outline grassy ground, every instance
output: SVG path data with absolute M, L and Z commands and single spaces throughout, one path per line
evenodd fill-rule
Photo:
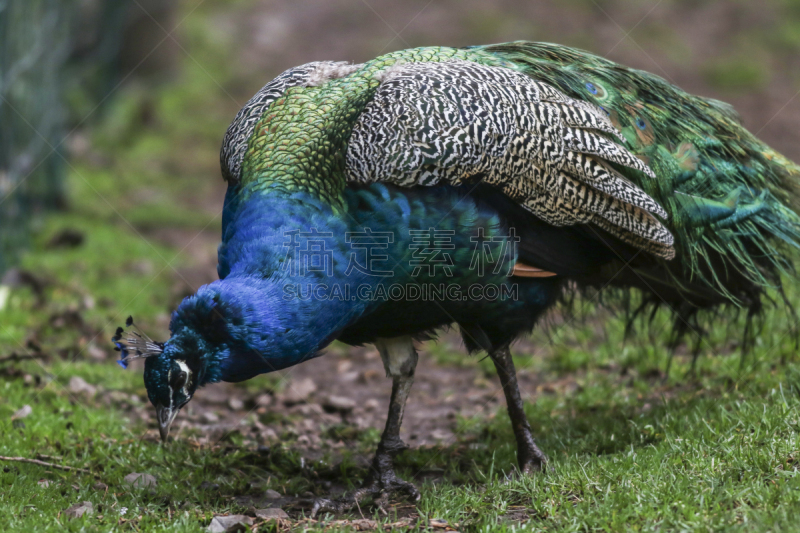
M 742 369 L 738 357 L 704 357 L 699 364 L 697 380 L 683 379 L 689 361 L 678 358 L 668 379 L 657 375 L 667 356 L 659 349 L 641 359 L 642 342 L 594 357 L 582 357 L 580 336 L 586 328 L 577 326 L 558 341 L 572 348 L 526 363 L 554 386 L 545 388 L 527 408 L 541 447 L 549 453 L 553 472 L 529 478 L 507 477 L 514 465 L 513 437 L 504 414 L 457 420 L 455 440 L 407 452 L 399 460 L 401 474 L 421 485 L 423 496 L 416 509 L 397 501 L 385 517 L 365 504 L 363 513 L 381 522 L 394 523 L 405 517 L 421 529 L 432 518 L 447 520 L 455 529 L 471 531 L 520 527 L 548 531 L 620 530 L 794 530 L 800 496 L 797 474 L 800 391 L 793 364 L 778 365 L 781 354 L 790 355 L 791 349 L 762 347 Z M 34 458 L 90 470 L 95 476 L 6 461 L 0 474 L 1 529 L 6 530 L 202 530 L 215 514 L 247 512 L 242 496 L 256 497 L 269 488 L 295 499 L 286 507 L 293 519 L 280 527 L 311 527 L 303 497 L 326 494 L 331 482 L 353 488 L 365 471 L 355 458 L 367 457 L 378 432 L 360 432 L 342 425 L 321 429 L 330 440 L 348 439 L 350 452 L 328 451 L 307 462 L 296 449 L 297 439 L 285 433 L 266 450 L 236 434 L 203 445 L 191 434 L 162 447 L 147 424 L 132 422 L 129 414 L 140 408 L 144 392 L 139 376 L 123 372 L 109 360 L 100 363 L 80 357 L 53 358 L 44 365 L 31 361 L 3 365 L 5 376 L 0 413 L 1 455 Z M 156 476 L 156 487 L 134 489 L 122 479 L 133 471 Z M 78 519 L 68 519 L 63 511 L 83 500 L 94 503 L 94 511 Z M 69 383 L 77 375 L 100 390 L 97 394 L 74 392 Z M 15 421 L 12 415 L 25 404 L 33 413 Z M 619 323 L 608 326 L 616 338 Z M 278 527 L 272 523 L 260 526 L 260 531 Z M 14 306 L 27 301 L 22 293 Z M 473 358 L 464 364 L 479 366 Z
M 213 273 L 213 249 L 219 226 L 220 186 L 215 167 L 219 140 L 240 99 L 238 74 L 224 64 L 236 52 L 226 36 L 218 32 L 220 3 L 210 1 L 196 9 L 187 3 L 181 41 L 202 63 L 186 58 L 173 78 L 157 88 L 127 87 L 93 129 L 75 136 L 69 181 L 70 209 L 44 220 L 20 269 L 21 279 L 0 291 L 0 358 L 16 353 L 32 359 L 0 361 L 0 454 L 86 469 L 90 474 L 19 462 L 0 460 L 0 531 L 203 531 L 216 514 L 246 513 L 269 488 L 280 493 L 290 519 L 279 523 L 256 520 L 258 531 L 354 527 L 338 520 L 362 518 L 359 514 L 308 521 L 308 498 L 357 486 L 380 431 L 347 418 L 327 419 L 310 430 L 322 443 L 310 448 L 301 430 L 303 410 L 278 408 L 262 413 L 250 402 L 241 413 L 242 427 L 261 424 L 261 433 L 227 430 L 210 439 L 195 424 L 167 446 L 159 444 L 139 372 L 124 372 L 114 363 L 107 339 L 129 313 L 157 338 L 165 337 L 169 312 L 184 294 Z M 363 515 L 391 528 L 429 529 L 432 519 L 444 520 L 455 530 L 640 531 L 691 530 L 793 531 L 800 517 L 800 438 L 800 380 L 790 324 L 780 312 L 769 312 L 752 354 L 742 360 L 734 336 L 742 321 L 708 330 L 694 375 L 686 348 L 680 347 L 667 376 L 667 316 L 657 314 L 650 332 L 623 341 L 624 322 L 589 305 L 557 313 L 548 332 L 539 332 L 516 347 L 521 374 L 536 377 L 526 408 L 541 447 L 551 458 L 552 471 L 528 478 L 515 477 L 513 436 L 498 393 L 490 363 L 465 356 L 447 339 L 424 350 L 437 368 L 472 372 L 474 388 L 459 392 L 462 404 L 473 390 L 485 391 L 478 414 L 441 421 L 452 436 L 408 450 L 398 461 L 400 475 L 417 482 L 423 496 L 416 506 L 397 500 L 385 515 L 365 504 Z M 716 63 L 703 71 L 716 83 L 741 88 L 764 75 L 732 72 L 731 63 Z M 250 398 L 265 390 L 280 391 L 284 378 L 256 380 L 234 390 Z M 123 479 L 133 472 L 156 476 L 156 486 L 133 487 Z M 83 500 L 93 503 L 93 511 L 73 520 L 64 511 Z M 347 360 L 349 350 L 337 345 L 329 357 Z M 797 283 L 790 279 L 790 299 L 797 301 Z M 788 41 L 793 34 L 787 30 L 777 36 Z M 28 416 L 14 415 L 28 405 Z

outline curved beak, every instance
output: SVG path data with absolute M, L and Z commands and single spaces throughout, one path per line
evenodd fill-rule
M 179 410 L 180 409 L 173 409 L 170 407 L 166 407 L 159 404 L 156 407 L 157 416 L 161 441 L 166 442 L 169 434 L 169 430 L 171 425 Z

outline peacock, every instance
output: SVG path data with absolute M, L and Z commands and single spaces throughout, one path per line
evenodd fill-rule
M 623 66 L 583 51 L 553 44 L 514 42 L 463 48 L 429 47 L 392 52 L 362 64 L 313 62 L 287 70 L 265 86 L 239 111 L 225 134 L 220 155 L 222 174 L 227 183 L 217 267 L 219 278 L 183 300 L 172 316 L 168 342 L 154 342 L 129 321 L 114 337 L 124 367 L 131 358 L 146 357 L 144 380 L 164 441 L 174 418 L 201 386 L 221 381 L 237 382 L 314 359 L 334 339 L 352 345 L 375 344 L 392 383 L 390 406 L 385 428 L 363 487 L 346 499 L 316 501 L 314 510 L 342 511 L 364 496 L 419 495 L 416 486 L 395 476 L 393 458 L 407 446 L 399 439 L 404 407 L 411 390 L 418 356 L 415 344 L 433 337 L 439 329 L 456 324 L 468 352 L 486 352 L 496 367 L 505 394 L 522 476 L 547 468 L 547 457 L 537 446 L 524 410 L 509 347 L 563 297 L 588 291 L 639 293 L 641 308 L 665 306 L 674 314 L 676 334 L 688 333 L 704 311 L 730 307 L 756 317 L 773 289 L 781 294 L 781 277 L 792 272 L 792 256 L 800 241 L 798 167 L 745 130 L 731 105 L 688 94 L 655 75 Z

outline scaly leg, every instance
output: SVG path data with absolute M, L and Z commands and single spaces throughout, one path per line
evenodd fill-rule
M 522 473 L 527 474 L 545 469 L 547 459 L 543 452 L 538 448 L 533 439 L 531 427 L 526 417 L 521 396 L 519 390 L 514 364 L 508 346 L 489 353 L 491 358 L 495 365 L 506 398 L 508 411 L 517 443 L 517 451 L 519 467 Z
M 413 500 L 419 500 L 420 494 L 414 485 L 397 477 L 394 471 L 393 458 L 400 452 L 406 449 L 407 445 L 399 438 L 405 404 L 414 380 L 414 373 L 418 358 L 411 336 L 391 339 L 380 339 L 375 343 L 381 355 L 388 376 L 393 378 L 392 392 L 386 425 L 363 487 L 355 491 L 350 497 L 337 501 L 326 499 L 317 499 L 312 509 L 312 518 L 320 511 L 342 512 L 353 508 L 365 495 L 382 500 L 395 493 L 405 493 Z

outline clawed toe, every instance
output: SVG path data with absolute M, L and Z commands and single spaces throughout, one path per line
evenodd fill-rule
M 537 474 L 541 472 L 547 472 L 553 469 L 546 461 L 533 460 L 528 462 L 520 466 L 520 473 L 523 475 L 532 475 Z
M 367 497 L 372 497 L 374 504 L 385 513 L 384 508 L 388 505 L 390 496 L 403 494 L 413 501 L 419 501 L 420 493 L 416 486 L 409 482 L 396 478 L 386 483 L 376 482 L 355 491 L 352 495 L 335 500 L 322 498 L 315 500 L 311 512 L 311 517 L 315 518 L 319 512 L 331 512 L 335 514 L 343 513 L 358 507 L 361 501 Z
M 380 499 L 386 499 L 388 504 L 389 496 L 397 494 L 404 494 L 412 501 L 418 501 L 420 498 L 420 493 L 416 486 L 411 483 L 401 479 L 395 478 L 387 484 L 383 484 L 375 483 L 369 490 L 373 497 L 377 497 L 376 502 Z
M 315 518 L 320 511 L 325 512 L 332 512 L 337 514 L 345 511 L 339 502 L 329 499 L 323 498 L 319 498 L 314 501 L 311 512 L 311 517 Z

